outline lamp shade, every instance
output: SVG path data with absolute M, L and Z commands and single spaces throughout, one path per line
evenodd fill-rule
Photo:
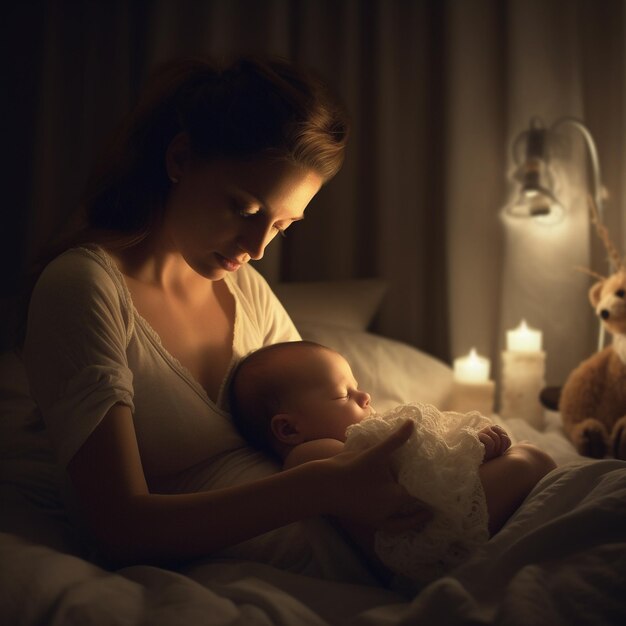
M 533 218 L 542 223 L 548 224 L 557 222 L 561 220 L 565 213 L 564 208 L 552 192 L 548 188 L 539 185 L 535 187 L 523 187 L 518 196 L 509 204 L 505 207 L 505 212 L 512 217 L 517 218 Z
M 523 140 L 525 144 L 525 154 L 523 162 L 519 162 L 513 176 L 514 181 L 520 184 L 520 191 L 505 208 L 505 213 L 509 216 L 515 218 L 533 218 L 537 221 L 546 224 L 552 224 L 561 220 L 565 211 L 554 191 L 554 178 L 549 163 L 547 147 L 547 131 L 536 119 L 531 122 L 530 129 L 519 135 L 514 144 L 514 156 L 516 156 L 516 149 Z

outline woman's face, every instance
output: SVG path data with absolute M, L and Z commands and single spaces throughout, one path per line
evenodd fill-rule
M 212 280 L 219 280 L 228 272 L 235 271 L 251 259 L 261 259 L 266 246 L 277 234 L 285 232 L 293 222 L 303 219 L 306 207 L 324 182 L 318 174 L 290 163 L 265 160 L 243 161 L 220 160 L 207 162 L 195 160 L 186 162 L 175 175 L 179 182 L 174 183 L 167 200 L 165 214 L 165 232 L 173 250 L 181 254 L 189 266 L 199 274 Z

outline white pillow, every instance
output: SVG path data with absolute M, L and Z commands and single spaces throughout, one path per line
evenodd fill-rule
M 363 331 L 367 329 L 379 308 L 386 289 L 385 281 L 376 279 L 354 279 L 356 280 L 279 283 L 272 288 L 296 325 L 311 322 L 335 325 L 344 328 Z
M 303 338 L 325 345 L 338 351 L 348 360 L 361 389 L 371 394 L 373 407 L 379 412 L 383 412 L 400 404 L 410 402 L 422 402 L 444 407 L 451 391 L 454 371 L 445 363 L 407 344 L 371 333 L 352 330 L 321 323 L 302 322 L 297 326 Z

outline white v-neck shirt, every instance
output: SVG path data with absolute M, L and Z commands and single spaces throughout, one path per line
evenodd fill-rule
M 224 280 L 235 301 L 235 319 L 231 363 L 215 404 L 185 367 L 164 348 L 158 335 L 135 308 L 124 279 L 109 255 L 99 247 L 82 248 L 69 250 L 50 263 L 41 276 L 32 295 L 24 355 L 32 394 L 41 411 L 60 463 L 65 467 L 113 404 L 120 402 L 131 407 L 142 462 L 148 482 L 172 477 L 200 463 L 207 464 L 237 451 L 251 455 L 250 461 L 256 463 L 258 456 L 248 448 L 233 426 L 224 401 L 226 380 L 233 366 L 247 353 L 266 344 L 299 339 L 299 334 L 283 307 L 258 272 L 246 264 L 235 274 L 227 274 Z

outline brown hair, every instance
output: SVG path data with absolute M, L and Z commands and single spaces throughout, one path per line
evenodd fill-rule
M 177 60 L 161 66 L 148 80 L 137 106 L 104 154 L 88 184 L 82 207 L 82 221 L 85 234 L 114 246 L 132 245 L 146 236 L 160 216 L 171 184 L 166 172 L 165 153 L 173 138 L 181 132 L 188 133 L 192 154 L 199 159 L 209 160 L 222 158 L 240 160 L 266 157 L 287 160 L 315 171 L 326 181 L 333 177 L 342 166 L 348 134 L 348 124 L 345 114 L 319 79 L 312 74 L 298 69 L 282 59 L 266 59 L 247 57 L 222 67 L 201 59 Z
M 167 147 L 180 132 L 187 132 L 193 157 L 206 160 L 219 159 L 247 160 L 257 158 L 283 159 L 313 170 L 327 182 L 338 172 L 343 162 L 349 127 L 345 112 L 318 77 L 311 72 L 302 70 L 279 58 L 244 57 L 229 64 L 218 65 L 206 60 L 194 58 L 171 61 L 157 68 L 145 84 L 135 109 L 131 112 L 100 157 L 88 182 L 79 210 L 71 219 L 61 235 L 45 247 L 26 279 L 22 297 L 19 341 L 23 340 L 25 319 L 31 292 L 41 271 L 54 257 L 74 246 L 93 243 L 116 249 L 130 247 L 142 241 L 160 221 L 171 182 L 167 175 L 165 160 Z
M 303 341 L 282 342 L 265 346 L 251 353 L 239 362 L 230 379 L 229 388 L 229 409 L 234 423 L 242 436 L 255 448 L 272 452 L 271 420 L 281 409 L 281 402 L 286 392 L 291 390 L 294 379 L 293 361 L 277 358 L 295 349 L 317 349 L 328 350 L 330 349 L 315 342 Z

